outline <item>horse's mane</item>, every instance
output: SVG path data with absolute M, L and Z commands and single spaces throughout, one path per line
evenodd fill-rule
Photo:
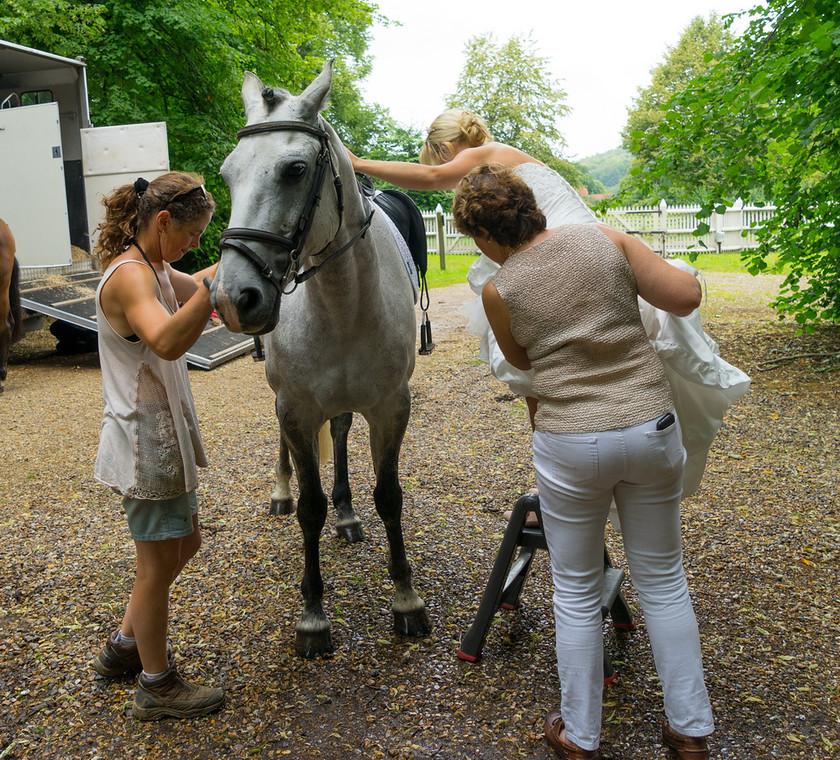
M 330 122 L 322 114 L 318 114 L 317 125 L 326 131 L 328 135 L 331 149 L 335 150 L 335 157 L 338 161 L 340 165 L 345 163 L 350 165 L 350 160 L 346 153 L 342 139 Z M 351 166 L 351 174 L 352 172 L 352 164 Z

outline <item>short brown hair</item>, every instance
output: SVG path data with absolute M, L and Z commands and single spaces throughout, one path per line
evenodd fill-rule
M 489 237 L 501 244 L 515 248 L 529 241 L 536 235 L 546 229 L 546 217 L 539 208 L 532 190 L 524 180 L 509 167 L 495 162 L 477 167 L 468 173 L 457 185 L 453 205 L 454 223 L 458 231 L 471 237 Z

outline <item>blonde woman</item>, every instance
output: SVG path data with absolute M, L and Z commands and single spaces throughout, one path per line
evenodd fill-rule
M 425 191 L 454 189 L 458 182 L 474 168 L 489 163 L 499 163 L 512 168 L 532 190 L 551 227 L 573 223 L 581 224 L 596 223 L 597 219 L 572 186 L 555 170 L 521 150 L 494 140 L 484 120 L 476 114 L 462 109 L 451 109 L 441 114 L 432 122 L 420 153 L 420 164 L 360 159 L 350 154 L 355 170 L 378 178 L 405 189 Z M 469 330 L 482 338 L 480 358 L 489 364 L 494 375 L 510 386 L 513 391 L 527 398 L 532 419 L 535 406 L 531 386 L 531 373 L 518 370 L 507 361 L 497 345 L 481 306 L 480 299 L 476 298 L 471 309 Z M 498 270 L 498 265 L 482 254 L 471 268 L 468 277 L 472 290 L 479 296 L 485 284 Z

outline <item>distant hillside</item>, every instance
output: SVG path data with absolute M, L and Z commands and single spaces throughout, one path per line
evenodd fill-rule
M 615 149 L 583 159 L 577 162 L 594 178 L 600 181 L 605 187 L 609 193 L 615 192 L 621 180 L 625 175 L 632 161 L 632 154 L 620 147 Z

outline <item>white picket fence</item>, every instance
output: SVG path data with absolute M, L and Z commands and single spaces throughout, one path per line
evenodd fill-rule
M 663 200 L 659 206 L 619 207 L 607 211 L 604 223 L 639 237 L 656 252 L 666 256 L 695 251 L 708 252 L 736 251 L 758 247 L 754 230 L 775 213 L 775 206 L 745 206 L 740 201 L 723 213 L 715 212 L 706 220 L 710 227 L 710 232 L 699 238 L 692 234 L 698 223 L 697 214 L 699 206 L 683 205 L 669 206 Z M 439 208 L 435 211 L 424 211 L 423 216 L 426 230 L 428 253 L 440 254 L 442 240 L 444 254 L 474 254 L 478 252 L 471 238 L 460 235 L 454 227 L 451 214 L 444 212 Z

